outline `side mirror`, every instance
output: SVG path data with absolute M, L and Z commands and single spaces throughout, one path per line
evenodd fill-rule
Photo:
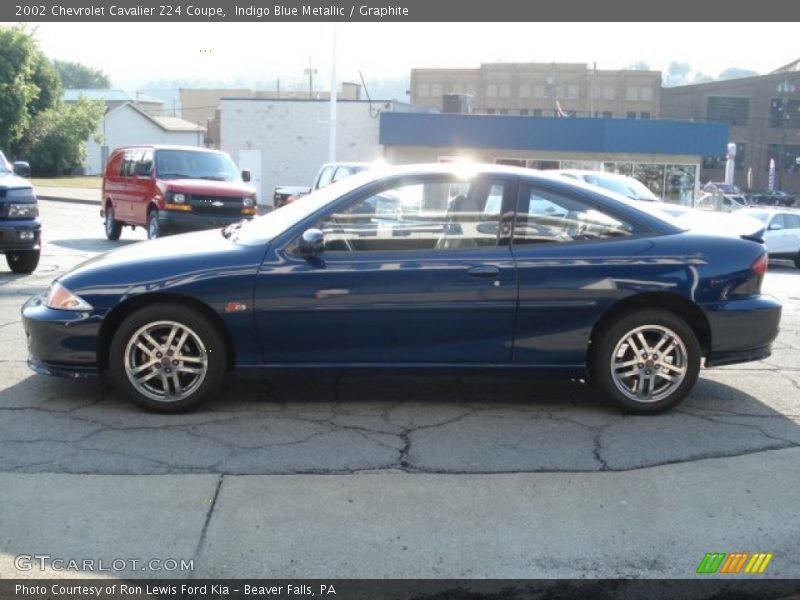
M 242 180 L 245 182 L 250 182 L 251 180 L 251 172 L 248 170 L 242 170 L 241 173 Z
M 15 174 L 21 177 L 29 177 L 31 172 L 29 163 L 22 161 L 17 161 L 13 163 L 13 169 Z
M 768 229 L 772 231 L 781 230 L 783 229 L 783 226 L 779 223 L 774 223 L 770 225 Z
M 323 253 L 325 248 L 324 235 L 322 231 L 316 228 L 312 228 L 305 231 L 302 235 L 300 240 L 299 249 L 301 254 L 307 257 L 313 257 Z

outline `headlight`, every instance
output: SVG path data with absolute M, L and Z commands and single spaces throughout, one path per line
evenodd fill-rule
M 185 201 L 185 195 L 181 193 L 175 193 L 173 197 L 173 202 L 178 204 L 186 202 Z
M 47 307 L 58 310 L 88 311 L 94 308 L 81 298 L 71 292 L 58 282 L 54 282 L 50 287 L 47 293 L 46 302 Z
M 35 200 L 35 194 L 33 188 L 17 188 L 7 190 L 6 194 L 6 198 L 10 200 Z
M 8 205 L 8 218 L 34 218 L 38 216 L 38 205 L 34 203 L 19 204 L 13 203 Z
M 243 206 L 246 207 L 252 207 L 254 204 L 254 199 L 250 197 L 247 197 L 243 198 Z

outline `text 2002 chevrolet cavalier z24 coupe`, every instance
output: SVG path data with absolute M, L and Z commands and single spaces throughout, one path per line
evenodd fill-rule
M 145 409 L 166 412 L 183 411 L 218 394 L 226 372 L 262 369 L 420 369 L 515 370 L 533 375 L 583 378 L 626 411 L 643 414 L 660 412 L 678 404 L 695 386 L 702 360 L 709 366 L 756 360 L 768 356 L 779 325 L 781 305 L 760 290 L 768 262 L 760 230 L 722 234 L 686 228 L 650 203 L 638 203 L 589 186 L 510 167 L 453 164 L 388 167 L 353 176 L 262 217 L 217 230 L 182 235 L 137 244 L 93 258 L 55 280 L 46 294 L 31 298 L 22 309 L 32 368 L 41 373 L 78 377 L 103 375 Z

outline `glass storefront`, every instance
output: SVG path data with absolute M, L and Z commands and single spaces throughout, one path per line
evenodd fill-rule
M 636 178 L 645 185 L 655 194 L 668 202 L 686 205 L 692 205 L 694 199 L 695 187 L 698 175 L 698 165 L 688 164 L 601 161 L 573 160 L 517 159 L 496 158 L 494 163 L 518 166 L 541 170 L 560 169 L 576 169 L 611 172 Z

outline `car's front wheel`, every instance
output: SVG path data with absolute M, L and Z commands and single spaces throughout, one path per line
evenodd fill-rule
M 161 231 L 159 220 L 158 209 L 154 209 L 148 214 L 147 227 L 147 235 L 148 239 L 156 239 L 162 236 Z
M 110 204 L 105 211 L 105 233 L 108 240 L 115 241 L 119 239 L 122 231 L 122 223 L 116 220 L 115 217 L 113 208 Z
M 6 251 L 6 259 L 7 263 L 12 272 L 19 274 L 29 274 L 33 272 L 38 265 L 40 258 L 40 250 Z
M 149 410 L 165 413 L 175 413 L 187 410 L 214 396 L 220 388 L 226 372 L 226 348 L 219 331 L 204 315 L 193 309 L 171 304 L 153 304 L 136 311 L 123 322 L 112 339 L 109 351 L 109 373 L 115 386 L 122 390 L 138 405 Z
M 606 327 L 598 336 L 591 365 L 593 382 L 602 393 L 625 411 L 637 414 L 654 414 L 670 409 L 682 401 L 694 386 L 699 374 L 701 351 L 696 335 L 686 322 L 674 314 L 660 309 L 644 309 L 628 313 Z

